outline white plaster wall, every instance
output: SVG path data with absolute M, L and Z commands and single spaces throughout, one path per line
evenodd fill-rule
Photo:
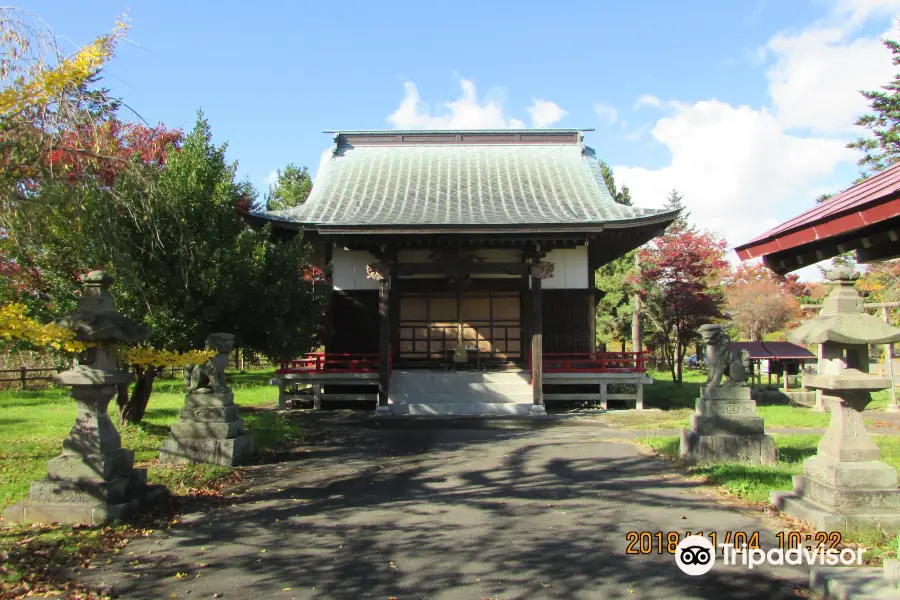
M 585 289 L 589 287 L 588 268 L 588 256 L 586 245 L 571 249 L 556 249 L 549 252 L 543 260 L 555 264 L 554 275 L 550 278 L 542 281 L 542 289 Z
M 377 261 L 373 255 L 366 251 L 354 251 L 346 250 L 340 247 L 335 247 L 332 255 L 333 267 L 333 281 L 334 289 L 347 291 L 356 290 L 376 290 L 380 287 L 378 281 L 366 278 L 366 266 Z

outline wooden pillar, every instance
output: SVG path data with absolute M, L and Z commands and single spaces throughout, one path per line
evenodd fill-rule
M 315 382 L 312 387 L 313 393 L 313 407 L 316 411 L 321 409 L 322 395 L 323 386 L 320 382 Z
M 533 316 L 531 330 L 531 354 L 533 397 L 532 414 L 545 414 L 542 385 L 543 385 L 542 360 L 542 280 L 533 273 L 531 279 Z
M 596 318 L 597 314 L 596 293 L 592 282 L 588 291 L 588 323 L 589 339 L 588 350 L 591 352 L 596 352 Z
M 278 379 L 278 404 L 279 410 L 286 410 L 286 405 L 287 395 L 286 388 L 287 384 L 286 380 L 283 376 Z
M 325 264 L 323 270 L 326 275 L 326 281 L 320 285 L 325 286 L 327 297 L 327 306 L 323 326 L 322 345 L 325 352 L 333 351 L 332 339 L 334 331 L 334 316 L 335 294 L 333 283 L 333 244 L 329 242 L 325 246 Z
M 385 271 L 379 281 L 379 372 L 378 412 L 389 411 L 388 403 L 389 383 L 389 361 L 391 328 L 390 323 L 390 300 L 389 295 L 391 275 Z
M 789 389 L 789 366 L 786 360 L 783 364 L 783 379 L 784 377 L 783 386 L 783 391 L 787 392 Z
M 642 346 L 641 312 L 641 300 L 640 295 L 636 293 L 634 296 L 634 312 L 632 320 L 632 350 L 635 352 L 642 352 Z M 635 263 L 637 271 L 640 272 L 640 254 L 635 254 Z

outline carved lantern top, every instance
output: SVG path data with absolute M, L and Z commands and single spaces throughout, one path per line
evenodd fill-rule
M 900 328 L 891 326 L 877 317 L 865 313 L 863 300 L 853 286 L 860 274 L 848 267 L 839 267 L 830 271 L 826 275 L 833 286 L 828 296 L 823 303 L 823 307 L 819 315 L 807 321 L 797 328 L 787 333 L 789 340 L 799 344 L 822 344 L 829 342 L 844 345 L 886 344 L 900 341 Z
M 118 313 L 115 308 L 114 300 L 109 290 L 114 280 L 105 271 L 95 270 L 82 276 L 83 293 L 73 314 L 55 320 L 53 324 L 74 332 L 78 341 L 86 342 L 90 345 L 79 359 L 78 365 L 53 377 L 55 381 L 63 385 L 78 386 L 108 386 L 131 381 L 128 372 L 119 371 L 114 346 L 118 344 L 136 344 L 145 340 L 150 336 L 151 330 Z
M 74 314 L 55 320 L 53 324 L 76 332 L 76 339 L 83 342 L 136 344 L 145 340 L 150 336 L 151 330 L 116 312 L 113 295 L 108 291 L 114 280 L 105 271 L 90 271 L 81 278 L 84 289 Z

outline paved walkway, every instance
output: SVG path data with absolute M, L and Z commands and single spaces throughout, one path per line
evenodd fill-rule
M 104 583 L 125 598 L 353 599 L 357 598 L 400 599 L 558 598 L 577 599 L 630 598 L 692 598 L 769 599 L 794 598 L 795 585 L 804 585 L 806 571 L 717 567 L 704 577 L 682 575 L 670 555 L 626 556 L 628 531 L 756 531 L 762 528 L 755 515 L 727 507 L 699 494 L 695 484 L 675 474 L 667 462 L 640 454 L 631 444 L 599 440 L 596 428 L 533 425 L 529 420 L 497 427 L 486 424 L 405 422 L 378 425 L 364 419 L 354 424 L 331 423 L 311 449 L 300 450 L 280 463 L 250 468 L 225 507 L 198 507 L 167 532 L 133 542 L 109 564 L 87 574 L 93 583 Z M 763 547 L 770 547 L 774 539 L 763 533 Z

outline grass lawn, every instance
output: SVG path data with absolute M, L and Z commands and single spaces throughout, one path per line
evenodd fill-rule
M 770 491 L 787 490 L 793 489 L 792 476 L 802 472 L 802 463 L 804 459 L 815 454 L 821 436 L 795 435 L 774 435 L 778 459 L 776 465 L 769 466 L 735 463 L 689 466 L 691 474 L 704 477 L 709 484 L 719 486 L 725 493 L 750 502 L 768 502 Z M 875 560 L 896 555 L 897 537 L 880 531 L 863 530 L 859 531 L 844 532 L 845 538 L 872 548 L 872 552 L 867 556 Z M 645 437 L 638 441 L 664 456 L 674 459 L 678 457 L 680 438 L 675 436 Z M 900 437 L 890 436 L 872 436 L 881 450 L 882 460 L 896 468 L 900 468 Z
M 631 410 L 619 411 L 612 411 L 603 415 L 602 419 L 613 426 L 630 429 L 679 429 L 688 427 L 689 417 L 694 411 L 695 403 L 700 394 L 700 389 L 706 378 L 706 372 L 689 370 L 684 372 L 682 386 L 676 386 L 671 380 L 670 373 L 662 371 L 652 371 L 648 373 L 654 380 L 653 384 L 644 387 L 645 407 L 661 409 L 661 411 L 636 412 Z M 766 427 L 783 428 L 823 428 L 828 426 L 830 416 L 800 405 L 770 404 L 758 404 L 758 415 L 765 419 Z M 888 395 L 886 390 L 873 394 L 873 401 L 870 405 L 871 416 L 865 420 L 871 426 L 880 419 L 878 412 L 887 407 Z
M 97 528 L 37 524 L 0 530 L 0 597 L 48 594 L 69 597 L 98 597 L 68 581 L 60 567 L 66 564 L 92 568 L 89 562 L 105 551 L 118 551 L 132 538 L 152 533 L 140 526 L 123 524 Z M 0 391 L 0 508 L 25 498 L 31 481 L 47 475 L 47 461 L 60 453 L 62 441 L 74 423 L 77 406 L 64 387 L 39 391 Z M 148 468 L 149 480 L 166 485 L 178 495 L 199 489 L 207 494 L 232 471 L 226 467 L 207 465 L 168 466 L 157 463 L 159 445 L 169 434 L 169 426 L 176 421 L 184 399 L 183 381 L 179 378 L 157 380 L 144 420 L 140 425 L 119 428 L 123 446 L 134 451 L 137 465 Z M 265 452 L 295 446 L 305 432 L 287 417 L 265 409 L 276 405 L 277 389 L 267 385 L 272 371 L 227 373 L 243 418 L 258 450 Z
M 77 406 L 64 387 L 39 391 L 0 391 L 0 508 L 25 498 L 31 481 L 46 476 L 47 461 L 60 453 L 62 441 L 72 427 Z M 150 481 L 166 484 L 177 493 L 180 489 L 198 487 L 229 472 L 229 468 L 207 465 L 168 466 L 156 463 L 160 442 L 169 435 L 169 426 L 176 421 L 184 399 L 183 382 L 178 378 L 157 381 L 143 422 L 139 425 L 119 428 L 123 446 L 135 451 L 135 462 L 148 468 Z M 258 448 L 265 450 L 281 446 L 290 441 L 294 430 L 286 419 L 270 411 L 252 410 L 276 405 L 277 389 L 267 384 L 271 371 L 229 374 L 236 401 L 241 407 L 241 414 Z

